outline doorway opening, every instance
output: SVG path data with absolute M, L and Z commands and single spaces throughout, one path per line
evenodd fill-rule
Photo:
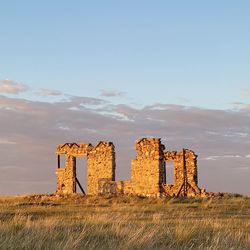
M 57 156 L 58 158 L 58 168 L 65 168 L 66 166 L 66 159 L 65 154 L 62 154 Z
M 83 191 L 84 189 L 85 194 L 87 194 L 87 161 L 86 157 L 76 157 L 76 182 L 78 181 L 80 183 L 76 183 L 76 191 L 78 193 L 83 193 L 80 187 L 80 186 L 82 187 Z
M 167 161 L 166 164 L 166 182 L 167 184 L 171 184 L 174 185 L 174 162 L 172 161 Z

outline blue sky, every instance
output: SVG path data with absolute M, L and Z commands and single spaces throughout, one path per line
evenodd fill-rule
M 145 1 L 136 0 L 130 1 L 64 1 L 0 0 L 0 153 L 5 156 L 0 163 L 0 194 L 9 194 L 39 192 L 53 192 L 55 188 L 55 177 L 56 159 L 54 153 L 57 144 L 68 142 L 90 142 L 94 144 L 101 140 L 112 141 L 116 147 L 118 179 L 130 179 L 130 163 L 135 154 L 133 146 L 136 139 L 144 137 L 160 137 L 168 150 L 193 149 L 198 155 L 199 184 L 210 191 L 235 192 L 250 195 L 250 28 L 250 1 L 245 0 L 233 1 L 197 1 Z
M 38 89 L 43 88 L 58 89 L 68 94 L 90 96 L 95 97 L 100 95 L 101 90 L 118 91 L 126 93 L 119 102 L 145 105 L 159 102 L 181 104 L 218 109 L 231 108 L 234 102 L 246 102 L 250 98 L 245 94 L 250 85 L 250 34 L 249 30 L 250 22 L 250 1 L 115 1 L 27 1 L 0 1 L 0 26 L 1 30 L 0 49 L 0 79 L 9 79 L 26 84 Z

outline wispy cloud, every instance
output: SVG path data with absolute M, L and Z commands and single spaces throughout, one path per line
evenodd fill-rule
M 242 158 L 242 156 L 238 155 L 223 155 L 219 156 L 210 156 L 203 158 L 206 160 L 214 160 L 225 159 L 232 158 L 230 159 L 235 158 Z
M 58 96 L 62 95 L 62 92 L 58 90 L 48 89 L 41 89 L 41 90 L 36 92 L 37 95 L 44 96 Z
M 249 112 L 250 110 L 250 104 L 246 103 L 236 103 L 234 104 L 236 108 L 242 111 Z
M 17 142 L 12 141 L 4 139 L 0 139 L 0 144 L 13 145 L 17 144 Z
M 6 80 L 0 80 L 0 93 L 15 94 L 19 94 L 20 92 L 24 92 L 30 89 L 29 88 L 27 85 L 26 85 L 12 81 L 13 80 L 4 79 Z
M 229 159 L 238 158 L 238 159 L 240 158 L 244 159 L 242 158 L 250 159 L 250 155 L 249 154 L 247 155 L 222 155 L 212 156 L 208 156 L 202 159 L 207 160 L 214 160 L 212 161 L 218 160 Z
M 120 97 L 125 95 L 125 92 L 112 90 L 101 90 L 101 96 L 106 97 Z
M 2 108 L 8 110 L 23 110 L 27 107 L 30 102 L 30 101 L 24 99 L 16 98 L 9 98 L 5 96 L 1 95 L 0 96 L 0 108 Z

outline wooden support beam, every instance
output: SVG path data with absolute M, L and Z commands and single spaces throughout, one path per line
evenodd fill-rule
M 184 186 L 184 181 L 178 191 L 177 195 L 175 196 L 179 197 L 182 190 Z
M 86 195 L 86 194 L 80 183 L 77 178 L 76 176 L 76 182 L 84 195 Z
M 58 153 L 57 158 L 58 164 L 58 168 L 60 168 L 60 155 Z

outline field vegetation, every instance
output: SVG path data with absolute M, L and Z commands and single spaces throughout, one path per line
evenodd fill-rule
M 219 197 L 211 199 L 179 198 L 160 199 L 133 197 L 83 197 L 79 195 L 64 197 L 33 195 L 28 196 L 0 197 L 0 249 L 250 249 L 250 198 L 238 196 Z

